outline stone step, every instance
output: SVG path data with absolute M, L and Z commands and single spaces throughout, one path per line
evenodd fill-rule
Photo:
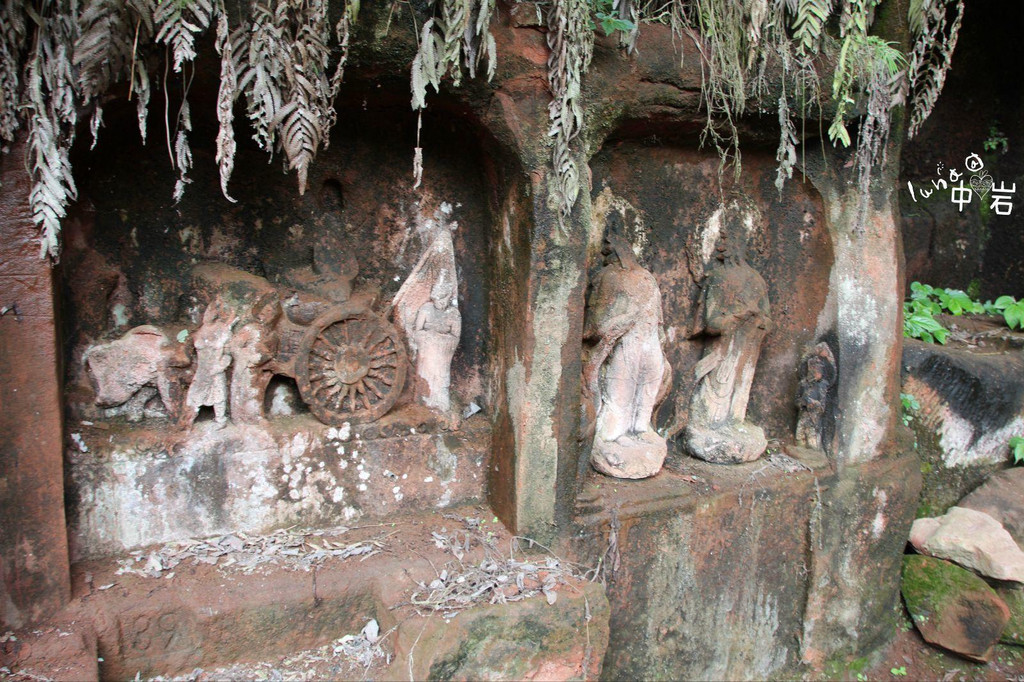
M 144 553 L 137 557 L 78 563 L 73 570 L 75 600 L 61 618 L 76 625 L 72 638 L 82 660 L 93 659 L 94 674 L 84 669 L 65 675 L 58 671 L 59 660 L 40 648 L 39 655 L 12 657 L 13 668 L 57 679 L 131 679 L 227 670 L 226 666 L 268 666 L 318 664 L 325 675 L 337 677 L 352 661 L 339 640 L 346 635 L 357 635 L 371 619 L 379 623 L 381 655 L 371 660 L 376 677 L 427 677 L 439 671 L 464 677 L 499 676 L 520 678 L 541 673 L 549 680 L 598 675 L 608 639 L 608 605 L 602 585 L 583 580 L 579 569 L 562 560 L 549 566 L 551 555 L 519 546 L 486 508 L 473 507 L 446 514 L 429 513 L 351 529 L 336 535 L 309 535 L 300 555 L 244 568 L 238 553 L 225 553 L 214 565 L 187 559 L 170 568 L 165 564 L 170 551 Z M 339 547 L 363 544 L 372 550 L 342 559 L 328 557 L 309 565 L 310 556 L 328 543 Z M 459 595 L 478 594 L 459 603 Z

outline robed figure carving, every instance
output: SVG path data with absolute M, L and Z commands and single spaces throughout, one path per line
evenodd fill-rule
M 586 310 L 584 340 L 591 343 L 584 367 L 584 390 L 591 403 L 598 403 L 590 461 L 597 470 L 610 476 L 635 479 L 652 476 L 661 469 L 667 450 L 666 440 L 651 427 L 652 415 L 671 381 L 671 371 L 662 349 L 662 312 L 660 291 L 653 275 L 639 265 L 629 244 L 609 229 L 603 249 L 605 264 L 595 279 Z
M 444 202 L 431 220 L 426 221 L 419 234 L 425 247 L 418 261 L 396 294 L 393 303 L 395 320 L 402 325 L 412 353 L 416 375 L 415 391 L 418 401 L 439 413 L 448 414 L 450 410 L 451 365 L 461 334 L 461 316 L 458 306 L 458 281 L 453 238 L 457 223 L 451 220 L 452 207 Z
M 704 282 L 702 296 L 701 331 L 706 337 L 705 351 L 695 370 L 697 385 L 691 399 L 688 423 L 684 432 L 684 445 L 690 454 L 710 462 L 721 463 L 738 463 L 756 460 L 768 447 L 763 429 L 746 421 L 748 402 L 762 343 L 771 326 L 766 280 L 745 261 L 743 238 L 744 228 L 738 216 L 732 216 L 732 220 L 723 227 L 724 233 L 719 240 L 715 254 L 717 262 Z

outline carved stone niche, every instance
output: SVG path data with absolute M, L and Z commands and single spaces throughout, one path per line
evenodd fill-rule
M 703 283 L 699 329 L 705 339 L 705 350 L 694 371 L 698 382 L 690 400 L 689 420 L 683 433 L 684 447 L 693 456 L 715 463 L 739 463 L 757 460 L 765 451 L 768 445 L 763 429 L 746 421 L 746 412 L 762 343 L 771 326 L 771 320 L 766 281 L 746 262 L 744 213 L 736 203 L 722 207 L 721 230 L 714 256 L 716 262 Z
M 584 330 L 585 349 L 584 376 L 585 407 L 593 420 L 593 439 L 590 460 L 595 469 L 609 476 L 635 479 L 653 476 L 660 471 L 667 453 L 667 441 L 653 429 L 652 415 L 671 385 L 671 370 L 662 348 L 662 314 L 660 290 L 652 274 L 640 266 L 628 242 L 612 229 L 622 222 L 617 212 L 611 212 L 603 250 L 606 263 L 596 277 L 587 305 Z

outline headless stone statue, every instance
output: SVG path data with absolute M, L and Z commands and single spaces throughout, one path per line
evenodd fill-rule
M 639 265 L 628 243 L 609 230 L 604 251 L 605 265 L 595 279 L 586 312 L 584 339 L 592 343 L 584 368 L 584 391 L 593 400 L 599 400 L 590 460 L 595 469 L 610 476 L 635 479 L 652 476 L 660 470 L 667 452 L 667 443 L 651 426 L 652 415 L 664 392 L 665 379 L 671 380 L 671 371 L 661 345 L 662 321 L 661 297 L 658 285 L 652 274 Z
M 716 249 L 717 264 L 705 280 L 703 291 L 703 332 L 707 339 L 704 354 L 695 369 L 697 385 L 691 399 L 688 423 L 684 431 L 684 441 L 687 451 L 698 458 L 717 463 L 738 463 L 756 460 L 768 447 L 763 429 L 746 421 L 746 411 L 760 349 L 771 323 L 767 287 L 763 278 L 745 261 L 741 242 L 742 226 L 737 220 L 724 228 L 728 231 Z

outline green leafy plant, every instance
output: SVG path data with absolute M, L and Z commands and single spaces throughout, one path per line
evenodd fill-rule
M 983 306 L 984 312 L 991 314 L 1002 316 L 1007 325 L 1011 329 L 1020 329 L 1024 328 L 1024 299 L 1018 301 L 1014 297 L 1007 295 L 998 297 L 994 302 L 986 302 Z
M 989 136 L 983 143 L 984 151 L 993 152 L 999 151 L 1002 155 L 1008 152 L 1008 138 L 999 129 L 997 125 L 991 125 L 989 132 Z
M 897 676 L 902 677 L 907 675 L 906 666 L 895 667 L 891 668 L 890 672 L 893 676 Z
M 607 37 L 616 31 L 620 31 L 626 33 L 633 31 L 636 27 L 635 23 L 620 16 L 616 10 L 614 0 L 592 0 L 594 16 L 597 20 L 596 24 L 598 25 Z
M 1018 465 L 1024 462 L 1024 437 L 1014 436 L 1009 440 L 1009 446 L 1014 458 L 1014 464 Z
M 901 393 L 901 417 L 904 425 L 909 426 L 914 418 L 914 414 L 921 408 L 920 404 L 914 395 L 906 393 Z
M 1018 301 L 1012 296 L 1006 295 L 998 297 L 995 301 L 980 302 L 961 290 L 940 288 L 914 281 L 911 285 L 911 296 L 904 304 L 904 336 L 923 340 L 932 343 L 945 343 L 949 333 L 934 316 L 945 313 L 956 316 L 967 314 L 987 314 L 1002 317 L 1008 327 L 1012 330 L 1024 329 L 1024 299 Z

